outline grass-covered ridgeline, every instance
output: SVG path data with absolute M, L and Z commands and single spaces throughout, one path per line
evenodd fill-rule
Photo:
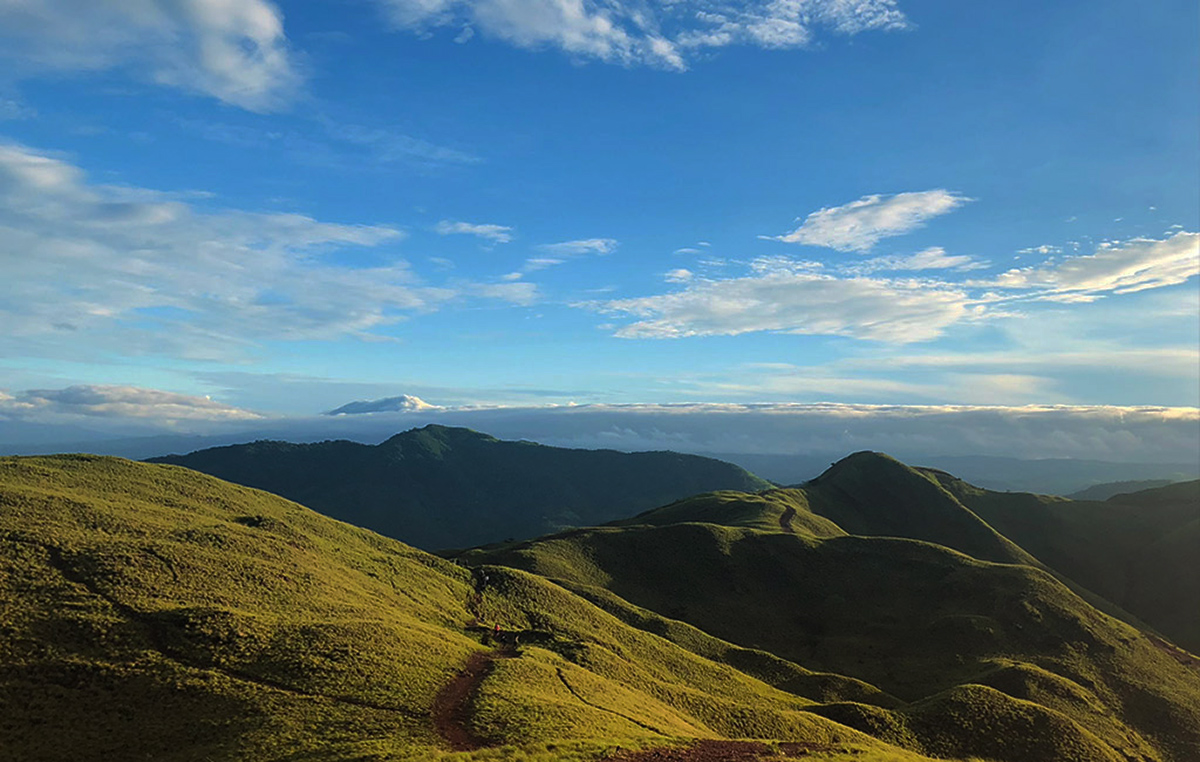
M 811 489 L 716 493 L 683 500 L 620 523 L 465 552 L 459 565 L 271 495 L 181 468 L 90 456 L 0 459 L 0 748 L 13 759 L 310 760 L 600 760 L 631 749 L 758 738 L 764 759 L 918 762 L 932 758 L 1025 762 L 1186 761 L 1200 757 L 1200 676 L 1184 652 L 1094 608 L 962 502 L 940 479 L 887 459 L 858 458 Z
M 613 525 L 473 551 L 470 560 L 519 567 L 554 579 L 641 627 L 648 611 L 677 621 L 655 631 L 700 654 L 726 660 L 737 655 L 704 640 L 710 636 L 822 673 L 860 680 L 900 702 L 827 699 L 813 711 L 911 749 L 934 755 L 974 755 L 996 759 L 1200 759 L 1200 676 L 1188 656 L 1157 637 L 1103 613 L 950 494 L 933 475 L 913 470 L 886 457 L 865 453 L 846 460 L 806 487 L 749 495 L 727 492 L 691 498 Z
M 758 491 L 772 485 L 735 465 L 703 457 L 670 452 L 625 453 L 616 451 L 558 448 L 525 441 L 505 441 L 465 428 L 431 425 L 401 433 L 375 446 L 340 440 L 306 444 L 268 441 L 202 450 L 190 454 L 156 458 L 152 461 L 181 465 L 239 484 L 263 489 L 292 499 L 323 513 L 425 549 L 462 548 L 512 537 L 529 538 L 570 526 L 586 526 L 617 519 L 694 494 L 723 489 Z
M 580 596 L 526 571 L 492 568 L 482 591 L 468 569 L 362 529 L 335 521 L 280 498 L 180 468 L 89 456 L 0 459 L 0 746 L 7 758 L 26 760 L 148 759 L 169 760 L 597 759 L 621 747 L 676 745 L 707 738 L 760 738 L 816 744 L 817 758 L 913 761 L 924 758 L 810 711 L 823 699 L 818 685 L 772 685 L 722 659 L 708 658 L 627 622 Z M 489 665 L 458 711 L 440 712 L 439 697 L 478 652 Z M 482 630 L 496 623 L 507 632 L 528 631 L 519 652 L 482 644 Z M 444 726 L 449 723 L 475 741 L 479 751 L 455 751 Z M 870 699 L 871 688 L 845 694 Z

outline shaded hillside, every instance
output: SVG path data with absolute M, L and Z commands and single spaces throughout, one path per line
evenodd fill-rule
M 1200 674 L 1185 654 L 1097 610 L 1048 573 L 1020 560 L 1033 557 L 995 532 L 930 477 L 880 455 L 860 454 L 840 463 L 809 487 L 744 496 L 729 492 L 691 498 L 616 524 L 469 552 L 468 560 L 514 566 L 545 576 L 603 604 L 606 594 L 633 607 L 679 620 L 707 634 L 818 670 L 861 679 L 902 700 L 897 706 L 832 703 L 811 710 L 931 756 L 977 755 L 991 759 L 1082 758 L 1111 758 L 1192 760 L 1200 756 Z M 930 533 L 1004 562 L 987 562 L 911 536 Z M 1037 749 L 985 738 L 992 728 L 1019 728 Z M 687 644 L 688 630 L 663 635 Z M 1047 736 L 1062 744 L 1049 750 Z M 891 537 L 854 536 L 852 531 Z M 1025 712 L 1052 711 L 1036 718 Z
M 1148 489 L 1152 489 L 1169 485 L 1173 481 L 1165 479 L 1152 479 L 1148 480 L 1117 481 L 1095 484 L 1085 489 L 1066 495 L 1070 500 L 1103 501 L 1120 494 L 1125 494 Z
M 814 712 L 828 702 L 892 707 L 897 701 L 862 681 L 821 673 L 696 632 L 685 647 L 651 633 L 677 625 L 648 611 L 634 624 L 628 604 L 607 602 L 622 617 L 536 575 L 494 566 L 473 572 L 376 534 L 335 521 L 278 497 L 178 468 L 88 456 L 0 459 L 0 744 L 5 757 L 29 762 L 70 759 L 253 760 L 440 759 L 449 751 L 482 748 L 480 759 L 597 759 L 615 748 L 670 745 L 701 739 L 756 738 L 802 744 L 814 760 L 853 758 L 862 762 L 919 762 L 923 759 Z M 488 635 L 494 623 L 504 628 L 499 638 Z
M 155 458 L 151 462 L 181 465 L 240 484 L 263 489 L 297 501 L 326 514 L 427 549 L 462 547 L 513 537 L 530 537 L 567 527 L 603 523 L 692 494 L 721 489 L 756 491 L 772 486 L 737 466 L 711 459 L 668 452 L 624 453 L 608 450 L 580 450 L 501 440 L 467 429 L 432 425 L 399 434 L 376 446 L 343 441 L 302 444 L 263 442 L 203 450 L 186 455 Z
M 1179 483 L 1129 494 L 1119 494 L 1103 502 L 1074 501 L 1050 496 L 988 492 L 939 472 L 928 472 L 991 525 L 1050 566 L 1145 621 L 1185 648 L 1200 652 L 1200 481 Z
M 1072 496 L 1077 492 L 1101 483 L 1121 480 L 1136 483 L 1158 480 L 1172 481 L 1191 480 L 1200 477 L 1200 463 L 1128 463 L 1073 459 L 1031 459 L 978 455 L 927 455 L 904 457 L 907 462 L 945 470 L 973 484 L 999 491 L 1006 490 Z M 805 454 L 708 453 L 712 456 L 739 465 L 762 477 L 782 485 L 799 485 L 816 477 L 844 455 L 843 451 Z M 1147 483 L 1123 491 L 1146 488 L 1158 485 Z M 1089 495 L 1082 499 L 1106 499 L 1111 494 L 1100 497 Z

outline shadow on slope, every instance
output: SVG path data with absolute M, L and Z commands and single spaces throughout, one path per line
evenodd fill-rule
M 1200 675 L 1178 663 L 1141 632 L 1098 611 L 1039 566 L 1037 560 L 992 529 L 931 477 L 884 457 L 866 454 L 848 459 L 809 487 L 748 496 L 725 492 L 686 500 L 611 526 L 569 532 L 533 541 L 471 551 L 465 558 L 521 568 L 551 578 L 614 611 L 630 622 L 650 611 L 678 621 L 657 631 L 700 653 L 707 647 L 683 623 L 724 641 L 820 672 L 856 678 L 911 703 L 889 706 L 885 697 L 837 702 L 841 709 L 811 709 L 908 748 L 933 754 L 973 754 L 999 759 L 1191 759 L 1200 753 Z M 846 535 L 850 531 L 938 538 L 996 560 L 987 562 L 923 540 Z
M 858 750 L 861 760 L 895 758 L 900 750 L 811 712 L 810 685 L 787 691 L 628 624 L 558 585 L 522 571 L 495 568 L 485 577 L 382 536 L 323 517 L 295 503 L 179 468 L 88 456 L 0 458 L 0 747 L 21 760 L 148 758 L 164 760 L 244 759 L 439 759 L 455 747 L 435 718 L 439 698 L 478 654 L 491 655 L 487 673 L 468 680 L 468 710 L 458 719 L 467 737 L 487 746 L 520 745 L 505 752 L 482 750 L 482 758 L 590 759 L 613 748 L 678 743 L 682 738 L 761 737 Z M 865 701 L 877 691 L 846 680 L 853 687 L 842 695 Z M 481 642 L 496 623 L 504 633 L 500 650 Z

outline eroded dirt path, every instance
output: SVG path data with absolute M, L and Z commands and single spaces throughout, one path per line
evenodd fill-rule
M 802 757 L 815 753 L 838 751 L 838 747 L 821 744 L 798 742 L 780 743 L 774 748 L 764 743 L 750 741 L 702 740 L 688 746 L 652 749 L 641 751 L 626 751 L 604 758 L 603 762 L 766 762 L 773 759 Z
M 497 659 L 515 658 L 518 654 L 513 644 L 506 644 L 492 651 L 476 651 L 470 655 L 463 669 L 448 683 L 441 690 L 435 699 L 432 713 L 435 730 L 453 751 L 472 751 L 490 746 L 485 740 L 475 736 L 469 728 L 473 699 L 483 681 L 488 677 Z
M 485 744 L 470 732 L 468 725 L 470 717 L 471 701 L 478 687 L 490 672 L 495 657 L 491 652 L 477 651 L 470 655 L 463 669 L 448 683 L 444 686 L 435 699 L 433 710 L 433 720 L 436 731 L 454 751 L 469 751 L 482 748 Z
M 789 506 L 779 518 L 779 524 L 782 531 L 795 534 L 792 522 L 796 515 L 795 509 Z

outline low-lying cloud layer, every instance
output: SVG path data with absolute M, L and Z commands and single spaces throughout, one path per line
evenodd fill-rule
M 172 427 L 181 421 L 204 422 L 243 422 L 263 419 L 261 415 L 217 402 L 209 398 L 129 386 L 101 385 L 78 385 L 60 389 L 45 389 L 27 390 L 14 396 L 0 391 L 0 420 L 23 420 L 51 423 L 79 417 L 117 419 L 133 419 L 137 421 L 157 422 Z
M 1200 409 L 1192 407 L 1084 406 L 855 405 L 851 404 L 604 404 L 516 407 L 435 407 L 407 395 L 347 404 L 359 414 L 269 418 L 203 398 L 139 388 L 94 386 L 0 394 L 0 441 L 9 443 L 8 451 L 33 451 L 11 446 L 21 425 L 41 424 L 62 432 L 57 441 L 65 442 L 86 432 L 65 425 L 86 418 L 93 450 L 143 456 L 263 438 L 310 441 L 336 437 L 376 443 L 400 431 L 432 423 L 473 428 L 505 439 L 526 439 L 560 446 L 709 453 L 840 455 L 866 449 L 886 452 L 904 460 L 937 455 L 980 455 L 1024 458 L 1069 458 L 1129 462 L 1200 462 Z M 133 422 L 142 434 L 154 433 L 143 424 L 158 418 L 158 433 L 208 435 L 208 439 L 155 440 L 147 444 L 125 443 L 105 449 L 103 431 L 127 436 Z

